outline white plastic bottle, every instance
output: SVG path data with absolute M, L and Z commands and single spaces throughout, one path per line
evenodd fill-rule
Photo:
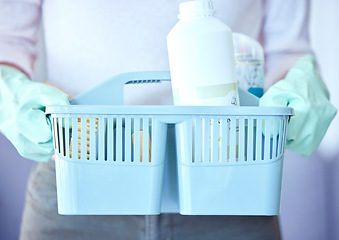
M 233 41 L 235 54 L 236 72 L 237 79 L 238 83 L 238 87 L 253 94 L 258 97 L 262 97 L 264 90 L 264 53 L 263 48 L 258 41 L 240 33 L 233 33 Z
M 202 0 L 204 1 L 196 1 L 184 2 L 180 4 L 179 22 L 173 28 L 167 36 L 167 42 L 173 92 L 174 105 L 223 106 L 239 106 L 238 90 L 235 71 L 235 64 L 233 42 L 231 29 L 225 24 L 214 17 L 215 13 L 211 1 Z

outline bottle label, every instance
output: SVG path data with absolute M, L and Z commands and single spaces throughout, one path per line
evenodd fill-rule
M 205 86 L 194 88 L 187 89 L 177 88 L 172 88 L 173 94 L 173 98 L 175 105 L 198 105 L 231 106 L 239 106 L 238 95 L 237 93 L 238 91 L 237 83 L 230 83 L 228 84 L 221 84 L 209 86 Z M 192 98 L 196 98 L 194 102 Z
M 221 84 L 209 86 L 205 86 L 196 88 L 196 93 L 198 98 L 201 99 L 217 98 L 221 97 L 225 97 L 233 90 L 234 92 L 237 88 L 237 83 L 230 83 L 228 84 Z

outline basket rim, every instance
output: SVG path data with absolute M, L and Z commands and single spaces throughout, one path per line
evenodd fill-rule
M 182 115 L 225 115 L 262 116 L 291 116 L 295 114 L 293 108 L 287 107 L 252 107 L 214 106 L 187 106 L 155 105 L 130 106 L 120 105 L 59 105 L 57 106 L 47 106 L 45 112 L 47 114 L 75 114 L 98 115 L 123 115 L 127 114 L 136 115 Z

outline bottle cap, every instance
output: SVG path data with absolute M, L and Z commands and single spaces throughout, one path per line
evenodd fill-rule
M 215 15 L 215 11 L 213 10 L 213 6 L 212 1 L 208 0 L 200 0 L 198 1 L 190 1 L 181 3 L 179 7 L 180 14 L 178 16 L 179 19 L 186 18 L 186 17 L 191 18 L 189 17 L 206 16 L 211 16 Z

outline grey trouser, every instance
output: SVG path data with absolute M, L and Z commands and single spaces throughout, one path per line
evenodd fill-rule
M 57 214 L 57 204 L 54 160 L 47 163 L 36 163 L 31 173 L 28 184 L 26 197 L 26 201 L 22 223 L 20 240 L 80 240 L 96 239 L 100 240 L 111 239 L 136 240 L 141 239 L 146 240 L 161 239 L 168 240 L 172 239 L 193 240 L 211 239 L 215 240 L 222 239 L 247 240 L 276 240 L 280 239 L 280 233 L 277 217 L 220 216 L 183 216 L 179 214 L 164 214 L 153 216 L 65 216 Z

